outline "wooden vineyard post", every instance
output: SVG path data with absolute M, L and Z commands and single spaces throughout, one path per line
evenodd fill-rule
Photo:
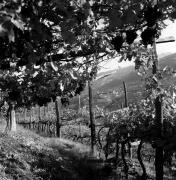
M 128 107 L 128 102 L 127 95 L 126 84 L 123 80 L 124 93 L 125 97 L 125 102 L 124 106 L 127 107 Z
M 56 98 L 55 103 L 56 117 L 56 135 L 57 137 L 61 138 L 61 122 L 60 111 L 60 107 L 59 105 L 60 101 L 59 103 L 60 98 Z
M 38 107 L 38 116 L 40 122 L 41 120 L 41 110 L 39 105 Z
M 163 97 L 159 96 L 155 99 L 155 114 L 156 112 L 155 119 L 155 124 L 157 135 L 157 137 L 155 137 L 159 140 L 162 140 L 162 136 L 163 122 L 163 111 L 162 98 Z M 163 168 L 164 158 L 164 154 L 163 156 L 164 152 L 163 147 L 161 147 L 156 144 L 155 157 L 155 164 L 156 176 L 156 180 L 163 180 L 163 174 L 164 176 Z
M 162 136 L 163 120 L 163 112 L 162 103 L 162 99 L 161 95 L 158 95 L 155 100 L 155 120 L 156 136 L 157 134 L 156 139 L 161 140 L 162 140 Z M 164 159 L 163 155 L 164 151 L 163 152 L 163 147 L 159 147 L 156 143 L 155 156 L 155 164 L 156 180 L 163 180 L 163 174 L 164 176 L 163 167 Z M 154 56 L 153 71 L 153 75 L 156 75 L 158 70 L 158 58 L 156 48 L 156 42 L 154 42 Z
M 156 97 L 155 102 L 155 125 L 157 137 L 156 137 L 158 140 L 162 140 L 163 122 L 163 100 L 161 95 L 160 95 Z M 155 155 L 155 164 L 156 180 L 163 180 L 164 173 L 163 171 L 164 157 L 163 153 L 164 155 L 163 147 L 160 147 L 156 146 Z M 157 41 L 155 40 L 153 48 L 154 52 L 153 72 L 153 75 L 156 75 L 158 70 L 158 59 L 156 47 L 156 43 L 161 43 L 174 42 L 175 40 L 176 39 L 171 39 L 173 40 L 168 40 L 155 42 Z
M 10 131 L 14 131 L 15 133 L 16 129 L 16 118 L 14 106 L 16 105 L 12 104 L 11 106 L 10 115 Z
M 78 104 L 79 102 L 78 107 L 78 113 L 81 113 L 81 95 L 78 96 L 79 101 Z
M 96 138 L 95 127 L 94 117 L 93 108 L 93 100 L 92 89 L 90 81 L 88 81 L 89 97 L 89 108 L 90 120 L 91 136 L 91 152 L 93 156 L 95 152 L 95 142 Z
M 126 109 L 128 107 L 128 103 L 127 90 L 126 84 L 123 80 L 123 85 L 125 98 L 124 103 L 125 103 L 124 106 Z M 128 153 L 131 160 L 132 158 L 132 150 L 130 142 L 127 142 L 128 148 Z M 123 105 L 122 108 L 123 110 Z

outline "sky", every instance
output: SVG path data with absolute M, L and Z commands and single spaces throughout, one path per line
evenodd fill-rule
M 169 54 L 176 53 L 176 22 L 173 23 L 168 21 L 168 22 L 165 23 L 169 25 L 161 32 L 161 34 L 160 38 L 165 38 L 171 36 L 173 36 L 175 38 L 175 42 L 165 43 L 157 44 L 157 52 L 159 57 L 162 57 Z M 124 62 L 118 63 L 118 60 L 116 59 L 112 59 L 111 61 L 105 62 L 100 65 L 101 67 L 100 72 L 116 69 L 123 67 L 129 66 L 135 64 L 131 62 Z

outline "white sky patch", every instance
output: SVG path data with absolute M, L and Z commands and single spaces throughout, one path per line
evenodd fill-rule
M 157 51 L 158 55 L 160 55 L 164 53 L 176 53 L 176 42 L 175 40 L 175 42 L 166 43 L 158 44 L 157 45 Z M 176 22 L 174 23 L 166 23 L 169 24 L 163 31 L 162 30 L 161 37 L 165 38 L 163 37 L 173 36 L 175 39 L 176 40 L 176 26 Z

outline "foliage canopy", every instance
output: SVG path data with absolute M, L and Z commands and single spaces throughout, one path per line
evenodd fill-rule
M 40 0 L 27 1 L 21 0 L 5 1 L 0 2 L 0 49 L 1 89 L 9 92 L 8 98 L 13 101 L 18 101 L 18 104 L 29 104 L 35 100 L 40 104 L 45 104 L 51 97 L 67 95 L 71 96 L 81 92 L 85 86 L 86 80 L 94 78 L 97 72 L 98 65 L 101 61 L 121 55 L 123 60 L 135 60 L 136 67 L 144 65 L 143 60 L 139 54 L 139 47 L 146 47 L 149 45 L 153 45 L 154 39 L 159 37 L 161 29 L 165 28 L 164 20 L 169 19 L 174 20 L 176 17 L 176 3 L 172 0 L 167 1 L 163 0 L 158 1 L 154 0 L 145 1 L 132 0 L 128 1 L 124 0 L 97 0 L 99 1 L 91 0 Z M 41 98 L 45 102 L 40 103 Z

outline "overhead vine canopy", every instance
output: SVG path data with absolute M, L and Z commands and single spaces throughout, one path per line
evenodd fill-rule
M 123 0 L 101 0 L 97 1 L 89 0 L 74 0 L 70 1 L 64 0 L 56 0 L 44 1 L 40 0 L 36 1 L 29 1 L 16 0 L 12 1 L 3 1 L 0 6 L 1 18 L 1 25 L 0 34 L 2 46 L 0 47 L 7 52 L 1 54 L 1 59 L 13 57 L 19 58 L 17 66 L 22 66 L 31 62 L 39 64 L 45 61 L 49 61 L 49 55 L 53 61 L 71 61 L 77 57 L 85 57 L 88 55 L 105 53 L 108 48 L 113 48 L 119 51 L 125 42 L 130 45 L 137 38 L 138 30 L 142 31 L 141 36 L 143 45 L 152 44 L 153 36 L 159 35 L 159 30 L 166 26 L 162 22 L 166 19 L 174 19 L 176 16 L 176 3 L 172 0 L 167 1 L 163 0 L 140 1 L 136 0 L 127 1 Z M 112 46 L 107 45 L 112 44 Z
M 130 60 L 138 55 L 137 49 L 141 46 L 145 47 L 153 44 L 155 38 L 159 37 L 161 29 L 165 28 L 164 20 L 169 19 L 174 20 L 176 17 L 176 2 L 173 0 L 127 0 L 40 0 L 17 0 L 7 1 L 3 0 L 0 4 L 0 68 L 3 74 L 7 75 L 1 77 L 1 88 L 15 94 L 12 90 L 14 87 L 9 86 L 5 88 L 8 80 L 13 79 L 18 84 L 16 90 L 19 89 L 18 93 L 22 94 L 27 93 L 29 98 L 31 93 L 42 97 L 47 95 L 48 97 L 65 94 L 73 95 L 82 90 L 85 85 L 86 79 L 92 78 L 96 75 L 99 62 L 120 55 L 125 59 Z M 134 62 L 138 64 L 142 63 L 139 60 Z M 137 39 L 138 44 L 134 43 Z M 32 88 L 34 86 L 41 88 Z M 45 91 L 42 88 L 50 90 Z M 46 92 L 44 94 L 39 92 Z M 35 93 L 39 93 L 40 96 Z

